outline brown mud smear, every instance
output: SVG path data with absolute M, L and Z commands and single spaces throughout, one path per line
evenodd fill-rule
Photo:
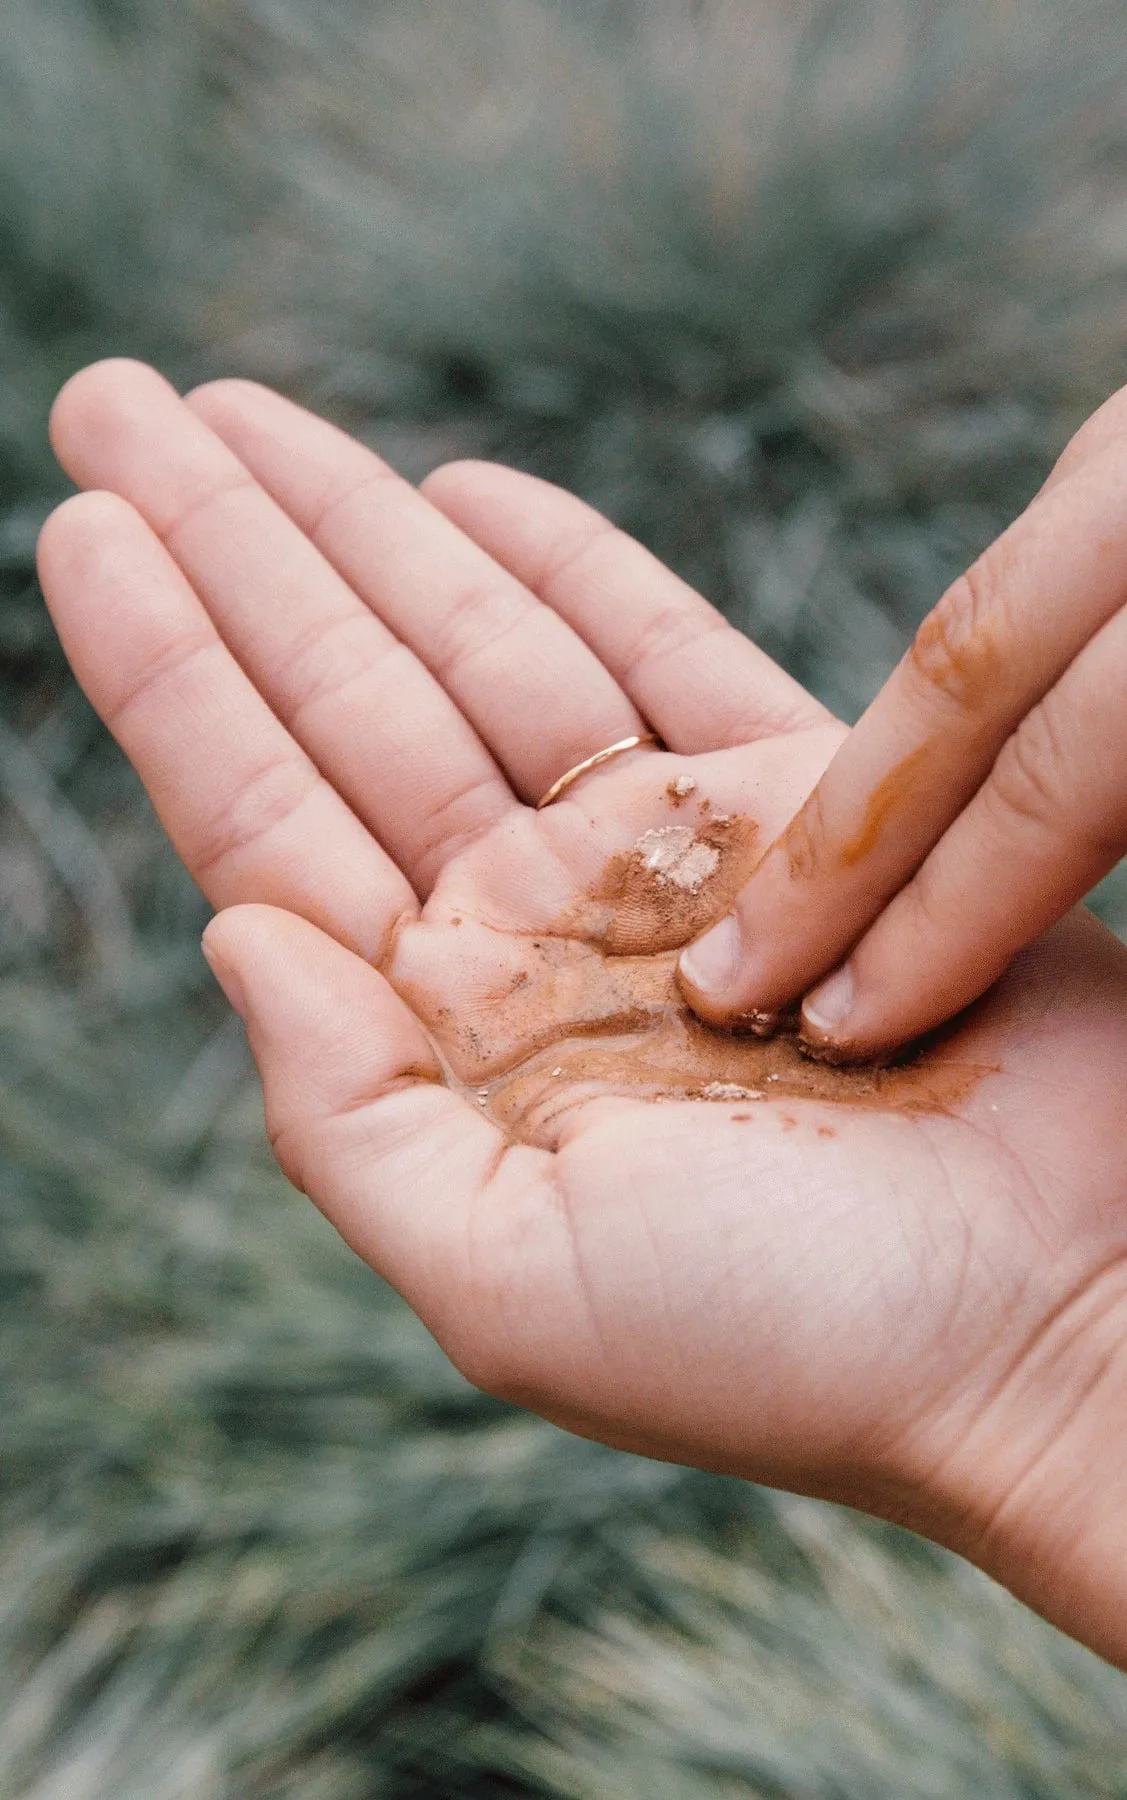
M 751 872 L 757 827 L 745 817 L 714 813 L 702 803 L 696 824 L 676 823 L 645 832 L 630 849 L 612 858 L 601 881 L 571 918 L 562 922 L 563 931 L 595 942 L 607 956 L 651 956 L 683 947 L 725 912 Z
M 821 808 L 821 791 L 817 787 L 778 840 L 777 849 L 787 857 L 788 872 L 792 881 L 813 878 L 818 871 L 820 850 L 825 842 L 825 831 Z
M 994 698 L 1005 675 L 1005 663 L 988 617 L 974 616 L 982 610 L 974 603 L 974 594 L 965 577 L 922 622 L 908 656 L 921 675 L 943 693 L 972 710 Z M 960 591 L 973 601 L 970 606 L 952 600 L 952 596 Z
M 863 820 L 857 833 L 841 850 L 841 860 L 844 867 L 852 868 L 859 864 L 875 847 L 888 823 L 898 808 L 914 795 L 931 750 L 931 743 L 929 739 L 907 755 L 879 782 L 870 795 Z
M 462 933 L 462 974 L 474 993 L 460 1005 L 427 1006 L 425 995 L 407 996 L 443 1046 L 450 1079 L 519 1141 L 548 1142 L 561 1115 L 586 1098 L 617 1096 L 649 1101 L 692 1100 L 740 1106 L 740 1118 L 752 1119 L 756 1103 L 797 1099 L 909 1114 L 954 1113 L 988 1070 L 927 1053 L 892 1067 L 834 1067 L 812 1060 L 798 1048 L 792 1019 L 777 1034 L 730 1034 L 710 1028 L 689 1011 L 676 984 L 678 951 L 726 910 L 754 861 L 755 826 L 748 819 L 716 813 L 700 804 L 693 824 L 678 822 L 643 832 L 629 850 L 615 855 L 594 887 L 552 931 L 527 936 L 495 934 L 482 925 L 476 956 Z
M 513 1136 L 541 1139 L 556 1118 L 583 1098 L 612 1095 L 651 1101 L 690 1100 L 736 1104 L 799 1099 L 914 1115 L 955 1113 L 987 1071 L 979 1066 L 919 1058 L 898 1066 L 835 1068 L 807 1060 L 791 1035 L 767 1040 L 726 1036 L 699 1022 L 677 998 L 671 970 L 665 1005 L 650 1016 L 643 1029 L 609 1037 L 559 1039 L 482 1089 L 489 1111 Z

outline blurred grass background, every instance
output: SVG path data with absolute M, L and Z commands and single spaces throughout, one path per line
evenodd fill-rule
M 1127 1688 L 955 1559 L 849 1513 L 601 1450 L 477 1395 L 270 1165 L 247 1052 L 197 953 L 206 910 L 156 829 L 137 785 L 68 678 L 33 582 L 35 531 L 64 487 L 45 446 L 45 411 L 67 373 L 103 353 L 147 356 L 183 385 L 219 372 L 251 373 L 335 417 L 416 476 L 452 454 L 493 454 L 571 485 L 647 541 L 843 713 L 856 716 L 941 588 L 1029 497 L 1072 428 L 1127 372 L 1127 13 L 1099 0 L 459 0 L 6 0 L 0 44 L 0 714 L 0 1795 L 5 1800 L 345 1800 L 432 1795 L 661 1800 L 1038 1800 L 1127 1795 Z M 1127 928 L 1127 885 L 1112 877 L 1099 904 Z

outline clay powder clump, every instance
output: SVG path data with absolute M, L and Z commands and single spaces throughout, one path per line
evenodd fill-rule
M 674 778 L 668 783 L 665 791 L 667 799 L 674 808 L 679 808 L 696 790 L 697 784 L 694 778 L 686 773 Z
M 652 956 L 688 943 L 724 912 L 750 871 L 747 852 L 756 832 L 751 821 L 726 816 L 718 820 L 702 818 L 695 826 L 677 823 L 645 831 L 630 849 L 613 858 L 598 891 L 600 898 L 611 903 L 610 917 L 600 935 L 600 945 L 606 954 L 620 956 Z
M 714 845 L 698 840 L 692 828 L 683 826 L 671 826 L 646 832 L 638 841 L 635 847 L 641 858 L 642 867 L 655 875 L 658 884 L 673 886 L 693 894 L 699 893 L 706 882 L 715 874 L 720 862 L 720 852 Z

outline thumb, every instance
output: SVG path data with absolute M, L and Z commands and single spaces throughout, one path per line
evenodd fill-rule
M 445 1086 L 437 1055 L 417 1020 L 378 971 L 305 920 L 269 905 L 238 905 L 216 915 L 204 933 L 203 951 L 217 979 L 244 1022 L 263 1084 L 267 1130 L 275 1155 L 290 1180 L 310 1196 L 354 1250 L 401 1292 L 466 1371 L 480 1357 L 482 1345 L 451 1343 L 466 1312 L 467 1271 L 481 1256 L 481 1221 L 492 1217 L 503 1231 L 506 1195 L 533 1184 L 547 1153 L 508 1146 L 495 1126 Z M 475 1255 L 467 1254 L 472 1214 Z M 495 1203 L 478 1206 L 487 1189 Z

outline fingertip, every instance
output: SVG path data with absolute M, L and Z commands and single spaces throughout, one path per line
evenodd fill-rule
M 253 954 L 263 931 L 270 932 L 276 921 L 284 931 L 288 920 L 298 925 L 305 923 L 283 909 L 256 902 L 246 902 L 225 907 L 214 915 L 203 932 L 201 942 L 206 952 L 229 961 L 236 960 L 243 954 Z
M 765 1000 L 766 989 L 761 955 L 753 955 L 738 906 L 682 952 L 677 969 L 678 985 L 691 1008 L 705 1024 L 762 1038 L 773 1036 L 779 1027 L 789 993 L 776 994 L 769 1005 Z
M 437 503 L 491 492 L 499 486 L 506 489 L 523 479 L 520 472 L 508 469 L 502 465 L 483 458 L 458 458 L 441 464 L 426 475 L 420 484 L 420 490 L 430 499 Z
M 175 394 L 175 389 L 155 368 L 136 359 L 117 357 L 103 359 L 79 370 L 62 386 L 50 410 L 48 428 L 50 442 L 63 468 L 77 480 L 81 480 L 81 469 L 88 453 L 92 434 L 105 428 L 107 414 L 128 407 L 133 397 L 143 392 L 150 396 L 155 386 L 164 394 Z
M 208 423 L 235 417 L 244 417 L 250 407 L 272 403 L 291 404 L 262 384 L 244 377 L 220 377 L 198 385 L 184 394 L 184 402 L 195 414 Z
M 909 1035 L 888 1028 L 888 1002 L 881 1003 L 879 989 L 875 1002 L 872 988 L 860 989 L 856 972 L 849 962 L 833 971 L 806 996 L 801 1006 L 798 1046 L 807 1058 L 835 1066 L 884 1063 L 909 1041 Z
M 252 999 L 260 989 L 277 995 L 282 1010 L 288 1013 L 333 996 L 344 980 L 374 973 L 366 962 L 312 923 L 283 908 L 259 902 L 243 902 L 221 909 L 210 921 L 201 938 L 202 952 L 222 983 L 220 968 L 236 977 L 242 994 Z
M 803 1031 L 816 1040 L 832 1040 L 848 1031 L 855 998 L 855 982 L 852 969 L 848 963 L 836 970 L 808 994 L 803 1003 L 801 1013 Z
M 123 530 L 144 529 L 143 522 L 129 503 L 117 495 L 102 489 L 90 489 L 66 498 L 50 513 L 40 529 L 36 551 L 37 570 L 44 597 L 54 617 L 67 595 L 73 592 L 84 601 L 100 580 L 103 568 L 118 557 Z
M 745 959 L 742 935 L 737 915 L 729 913 L 717 924 L 681 952 L 678 965 L 678 979 L 684 993 L 694 1011 L 710 1023 L 726 1023 L 740 1008 L 739 983 Z
M 212 974 L 235 1012 L 245 1021 L 247 1016 L 247 1007 L 245 991 L 237 970 L 224 957 L 215 943 L 210 941 L 206 933 L 201 941 L 201 950 Z
M 378 1038 L 390 1030 L 395 1039 L 426 1044 L 416 1020 L 372 963 L 308 920 L 279 906 L 247 901 L 223 909 L 210 921 L 200 941 L 204 956 L 226 988 L 221 971 L 230 972 L 259 1031 L 294 1055 L 309 1054 L 318 1042 L 322 1050 L 322 1073 L 328 1060 L 337 1060 L 347 1042 L 368 1042 L 374 1029 Z

